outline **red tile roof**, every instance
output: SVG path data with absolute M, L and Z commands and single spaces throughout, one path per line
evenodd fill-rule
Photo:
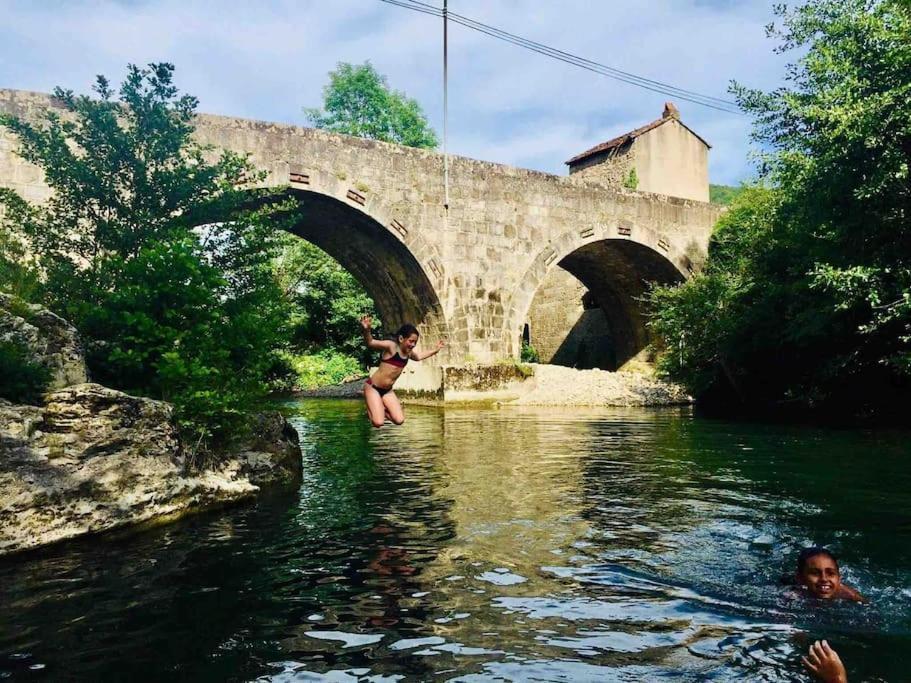
M 570 166 L 596 154 L 608 151 L 631 141 L 647 132 L 652 130 L 670 120 L 675 120 L 701 141 L 710 149 L 711 145 L 680 121 L 680 114 L 672 102 L 666 102 L 662 117 L 643 126 L 595 146 L 565 162 Z

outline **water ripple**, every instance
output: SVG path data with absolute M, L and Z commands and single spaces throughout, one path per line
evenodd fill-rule
M 305 476 L 299 491 L 264 496 L 256 504 L 200 516 L 129 537 L 88 539 L 0 562 L 0 679 L 86 680 L 467 681 L 797 680 L 800 656 L 812 638 L 825 637 L 836 644 L 854 680 L 902 681 L 908 664 L 895 654 L 911 647 L 911 448 L 905 436 L 699 421 L 684 410 L 432 409 L 408 406 L 408 421 L 400 428 L 371 429 L 358 402 L 308 401 L 285 406 L 301 435 Z M 796 548 L 813 543 L 830 545 L 841 555 L 845 578 L 872 598 L 872 605 L 813 604 L 778 586 L 779 575 L 791 571 Z

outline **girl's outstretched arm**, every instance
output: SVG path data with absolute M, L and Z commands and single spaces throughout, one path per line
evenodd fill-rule
M 395 346 L 393 342 L 386 340 L 377 340 L 372 337 L 371 329 L 372 319 L 368 316 L 364 316 L 361 320 L 362 332 L 365 343 L 368 349 L 379 351 L 387 351 L 391 353 L 395 352 Z
M 429 351 L 421 351 L 413 350 L 410 355 L 410 358 L 417 361 L 420 361 L 430 357 L 438 353 L 445 345 L 445 341 L 441 339 L 438 342 L 436 348 Z

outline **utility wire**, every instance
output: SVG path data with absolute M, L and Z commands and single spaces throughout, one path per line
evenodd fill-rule
M 457 14 L 450 13 L 450 15 L 483 28 L 492 30 L 510 39 L 514 39 L 554 53 L 581 63 L 587 64 L 604 70 L 621 77 L 633 79 L 639 82 L 670 89 L 679 93 L 692 96 L 698 98 L 716 102 L 721 105 L 736 106 L 734 102 L 688 90 L 643 77 L 590 60 L 572 54 L 507 32 Z M 433 6 L 418 0 L 407 0 L 408 4 L 416 4 L 433 10 Z
M 434 7 L 426 5 L 432 9 L 424 9 L 407 1 L 389 0 L 380 0 L 389 4 L 398 6 L 438 17 L 442 17 L 442 11 Z
M 600 74 L 665 95 L 677 97 L 684 100 L 730 113 L 740 113 L 735 103 L 723 99 L 705 95 L 641 77 L 535 42 L 457 14 L 449 12 L 449 16 L 457 23 L 502 40 Z M 438 16 L 442 16 L 437 8 L 417 0 L 392 0 L 395 4 Z
M 688 90 L 623 71 L 507 32 L 450 11 L 447 15 L 451 21 L 501 40 L 616 80 L 661 94 L 728 113 L 742 113 L 734 102 Z M 442 18 L 442 11 L 432 5 L 416 0 L 380 0 L 382 2 Z
M 454 17 L 460 24 L 536 51 L 545 51 L 548 55 L 570 61 L 578 66 L 588 65 L 601 72 L 636 85 L 643 85 L 647 84 L 661 88 L 663 94 L 672 94 L 691 97 L 712 102 L 729 107 L 738 107 L 734 102 L 688 90 L 626 72 L 525 38 L 455 13 L 449 12 L 449 17 Z M 403 6 L 407 5 L 416 10 L 441 16 L 440 11 L 434 6 L 419 0 L 397 0 L 396 4 Z

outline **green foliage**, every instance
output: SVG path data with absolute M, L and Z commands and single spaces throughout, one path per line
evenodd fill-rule
M 293 307 L 288 321 L 291 329 L 291 348 L 298 354 L 314 354 L 323 349 L 331 349 L 343 355 L 358 358 L 364 368 L 370 362 L 371 354 L 364 346 L 360 319 L 365 315 L 376 317 L 373 301 L 351 274 L 330 256 L 314 245 L 288 234 L 282 241 L 282 248 L 274 262 L 274 268 L 280 288 Z
M 48 386 L 51 376 L 49 369 L 31 358 L 25 345 L 10 340 L 0 341 L 0 397 L 15 403 L 22 403 L 36 405 L 41 403 L 42 397 Z
M 539 363 L 539 355 L 534 346 L 528 343 L 523 340 L 520 355 L 520 361 L 526 363 Z
M 173 66 L 155 63 L 145 70 L 130 65 L 116 101 L 106 78 L 98 77 L 94 100 L 58 88 L 54 93 L 66 112 L 47 111 L 38 124 L 5 115 L 0 122 L 19 138 L 21 156 L 42 168 L 54 194 L 47 204 L 32 207 L 8 191 L 0 196 L 5 212 L 1 224 L 22 234 L 34 252 L 44 275 L 44 303 L 76 325 L 85 340 L 90 371 L 97 380 L 121 389 L 171 400 L 182 428 L 201 447 L 222 445 L 244 431 L 247 411 L 267 392 L 266 373 L 272 362 L 272 350 L 282 341 L 285 315 L 281 295 L 270 268 L 281 228 L 293 222 L 297 205 L 270 191 L 245 189 L 244 183 L 262 178 L 245 158 L 225 151 L 219 155 L 192 139 L 196 99 L 179 93 L 172 83 Z
M 305 389 L 311 389 L 338 384 L 365 375 L 364 367 L 360 359 L 327 349 L 315 354 L 305 355 L 287 355 L 286 357 L 296 374 L 296 388 Z
M 390 89 L 385 78 L 378 73 L 370 62 L 359 65 L 339 63 L 336 70 L 329 72 L 330 82 L 324 89 L 324 109 L 306 108 L 304 113 L 315 127 L 338 133 L 416 147 L 434 149 L 438 144 L 437 136 L 430 126 L 419 104 L 401 92 Z
M 742 386 L 738 375 L 733 373 L 732 357 L 738 360 L 754 342 L 742 335 L 740 326 L 760 324 L 757 303 L 765 294 L 764 288 L 753 272 L 754 261 L 769 236 L 767 214 L 774 209 L 775 194 L 768 190 L 756 187 L 746 189 L 735 199 L 730 211 L 720 219 L 709 245 L 709 257 L 704 271 L 678 286 L 659 286 L 650 291 L 651 326 L 663 346 L 658 368 L 683 384 L 697 396 L 705 394 L 715 384 L 726 379 L 736 387 Z M 762 348 L 753 348 L 752 353 L 762 353 Z
M 745 186 L 734 186 L 710 184 L 710 202 L 715 204 L 726 205 L 730 205 L 734 200 L 743 190 Z
M 870 413 L 887 409 L 908 386 L 911 363 L 911 180 L 909 173 L 911 134 L 911 14 L 900 0 L 811 0 L 796 10 L 779 9 L 783 28 L 770 30 L 782 40 L 782 50 L 796 50 L 801 55 L 788 71 L 788 87 L 767 93 L 736 86 L 733 90 L 741 106 L 755 117 L 754 137 L 767 148 L 761 171 L 770 190 L 748 190 L 737 198 L 714 234 L 705 273 L 678 288 L 653 291 L 653 325 L 665 344 L 664 369 L 702 394 L 718 389 L 722 377 L 745 402 L 789 403 L 836 412 Z
M 27 240 L 18 222 L 28 213 L 29 206 L 9 189 L 0 187 L 0 207 L 5 206 L 8 215 L 4 218 L 0 216 L 0 291 L 10 294 L 22 301 L 35 301 L 41 298 L 42 288 L 38 266 L 30 255 Z
M 623 181 L 623 187 L 635 191 L 638 187 L 639 181 L 637 172 L 635 168 L 631 168 L 629 172 Z

